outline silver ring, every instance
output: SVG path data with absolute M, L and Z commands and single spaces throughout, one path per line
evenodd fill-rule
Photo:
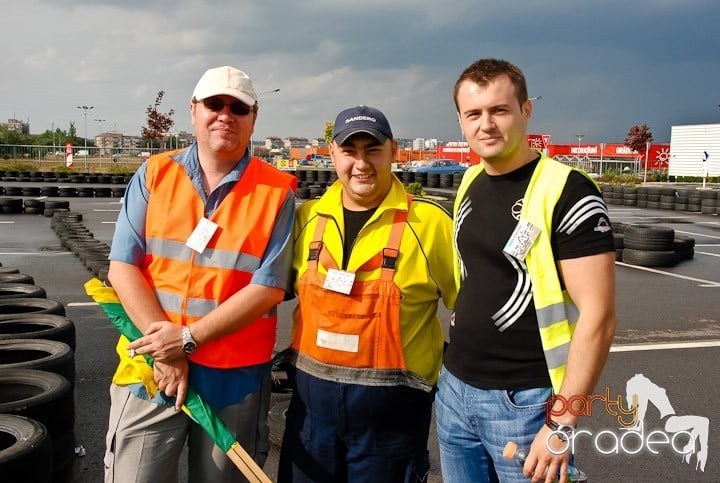
M 129 352 L 129 356 L 130 358 L 134 358 L 137 355 L 135 350 L 133 349 L 132 348 Z

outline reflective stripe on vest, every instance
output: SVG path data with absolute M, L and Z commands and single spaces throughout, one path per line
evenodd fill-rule
M 324 289 L 325 275 L 318 270 L 318 264 L 327 269 L 337 269 L 338 265 L 323 246 L 323 238 L 327 217 L 319 215 L 309 252 L 308 267 L 298 282 L 299 305 L 296 314 L 296 327 L 292 347 L 297 351 L 295 364 L 298 368 L 316 377 L 337 382 L 374 386 L 387 386 L 404 385 L 426 391 L 432 390 L 429 382 L 406 369 L 400 334 L 400 290 L 393 281 L 403 232 L 408 214 L 406 210 L 395 210 L 387 244 L 360 267 L 356 273 L 380 270 L 380 275 L 377 279 L 361 281 L 355 280 L 349 295 Z
M 147 171 L 147 182 L 149 197 L 146 223 L 146 257 L 143 270 L 169 320 L 182 325 L 190 325 L 201 318 L 249 283 L 261 260 L 271 236 L 274 223 L 296 178 L 278 171 L 253 157 L 244 172 L 210 218 L 219 227 L 201 254 L 185 246 L 185 242 L 204 215 L 204 202 L 180 165 L 167 155 L 161 155 L 150 159 Z M 245 367 L 269 361 L 275 341 L 276 317 L 274 310 L 246 327 L 215 341 L 203 345 L 189 358 L 194 362 L 210 367 L 221 368 Z

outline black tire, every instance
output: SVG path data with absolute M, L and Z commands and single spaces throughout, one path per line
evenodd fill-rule
M 25 208 L 24 209 L 24 213 L 27 214 L 35 214 L 40 215 L 44 214 L 44 208 L 40 207 L 27 207 Z
M 616 249 L 620 249 L 624 248 L 624 234 L 620 233 L 613 233 L 614 246 Z
M 623 253 L 624 249 L 622 248 L 616 248 L 616 252 L 615 261 L 622 261 L 623 259 Z
M 51 218 L 58 212 L 66 212 L 70 210 L 66 209 L 50 209 L 46 208 L 43 213 L 43 216 L 50 218 Z
M 25 199 L 23 203 L 25 208 L 32 208 L 39 207 L 44 208 L 44 202 L 40 200 L 34 199 Z
M 29 275 L 25 274 L 17 273 L 0 273 L 0 283 L 32 284 L 31 285 L 35 284 L 33 277 Z
M 0 341 L 0 370 L 15 369 L 36 369 L 55 373 L 65 377 L 74 387 L 75 379 L 75 361 L 74 354 L 69 345 L 56 341 L 41 339 L 15 339 Z
M 23 283 L 16 283 L 0 282 L 0 299 L 9 298 L 47 298 L 46 291 L 41 287 L 35 285 Z
M 72 464 L 68 465 L 74 456 L 74 444 L 73 431 L 75 418 L 72 386 L 64 377 L 51 372 L 29 369 L 7 369 L 0 372 L 0 413 L 17 415 L 37 420 L 47 428 L 53 443 L 54 481 L 67 481 L 66 473 L 71 472 Z
M 613 233 L 624 234 L 626 226 L 630 226 L 628 224 L 620 222 L 613 222 L 612 225 Z
M 695 239 L 691 237 L 680 235 L 676 235 L 674 241 L 674 250 L 677 251 L 695 247 Z
M 69 201 L 65 201 L 57 200 L 55 201 L 46 201 L 45 204 L 46 209 L 69 209 Z
M 650 267 L 670 267 L 675 265 L 679 259 L 674 251 L 641 250 L 626 248 L 623 251 L 623 262 L 634 265 Z
M 653 227 L 641 225 L 630 225 L 625 228 L 624 235 L 624 247 L 636 250 L 646 250 L 669 251 L 673 249 L 674 230 L 669 228 L 659 227 Z
M 278 447 L 281 447 L 285 429 L 286 415 L 290 402 L 289 400 L 286 401 L 281 401 L 270 408 L 268 416 L 268 423 L 270 432 L 269 437 L 270 442 Z
M 0 315 L 31 313 L 42 313 L 55 314 L 65 316 L 65 311 L 64 306 L 59 302 L 51 299 L 37 298 L 9 298 L 5 299 L 0 299 Z
M 35 420 L 15 415 L 0 414 L 0 474 L 5 482 L 11 483 L 30 482 L 44 483 L 52 481 L 53 455 L 53 449 L 49 433 L 43 424 Z
M 65 343 L 74 351 L 76 346 L 76 331 L 75 326 L 71 319 L 66 317 L 54 314 L 39 314 L 28 313 L 24 314 L 0 315 L 0 341 L 4 340 L 23 339 L 45 339 L 57 341 Z
M 17 268 L 9 267 L 2 267 L 0 264 L 0 274 L 15 274 L 19 273 L 19 270 Z

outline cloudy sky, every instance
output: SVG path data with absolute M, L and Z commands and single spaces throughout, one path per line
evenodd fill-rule
M 720 122 L 720 3 L 716 0 L 547 0 L 543 1 L 427 0 L 26 0 L 3 6 L 0 16 L 0 121 L 13 117 L 30 122 L 32 134 L 56 127 L 67 129 L 72 121 L 83 135 L 83 114 L 78 105 L 95 106 L 87 115 L 88 137 L 109 129 L 136 136 L 145 122 L 145 110 L 160 89 L 167 92 L 160 111 L 175 109 L 175 129 L 191 131 L 188 109 L 189 97 L 198 78 L 209 67 L 234 64 L 252 76 L 257 92 L 281 89 L 261 96 L 255 139 L 270 135 L 322 137 L 324 124 L 345 107 L 363 103 L 382 109 L 391 121 L 396 137 L 458 140 L 460 135 L 452 100 L 453 82 L 465 67 L 480 57 L 506 58 L 525 71 L 530 96 L 543 96 L 536 103 L 530 131 L 551 134 L 553 143 L 577 143 L 577 134 L 584 134 L 583 142 L 622 142 L 632 124 L 648 123 L 657 142 L 669 142 L 671 125 Z

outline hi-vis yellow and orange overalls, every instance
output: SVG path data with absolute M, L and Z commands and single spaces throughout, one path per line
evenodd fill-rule
M 324 288 L 327 276 L 318 271 L 318 262 L 328 269 L 338 269 L 338 264 L 323 247 L 322 238 L 328 218 L 322 215 L 316 226 L 308 260 L 308 268 L 298 281 L 299 304 L 292 346 L 298 353 L 296 367 L 319 378 L 329 378 L 335 381 L 371 385 L 406 385 L 427 391 L 428 383 L 421 378 L 407 371 L 403 353 L 400 332 L 400 312 L 401 292 L 393 280 L 396 269 L 400 243 L 408 212 L 403 210 L 396 210 L 387 245 L 364 263 L 356 272 L 370 272 L 380 268 L 380 278 L 372 280 L 355 280 L 349 295 Z

